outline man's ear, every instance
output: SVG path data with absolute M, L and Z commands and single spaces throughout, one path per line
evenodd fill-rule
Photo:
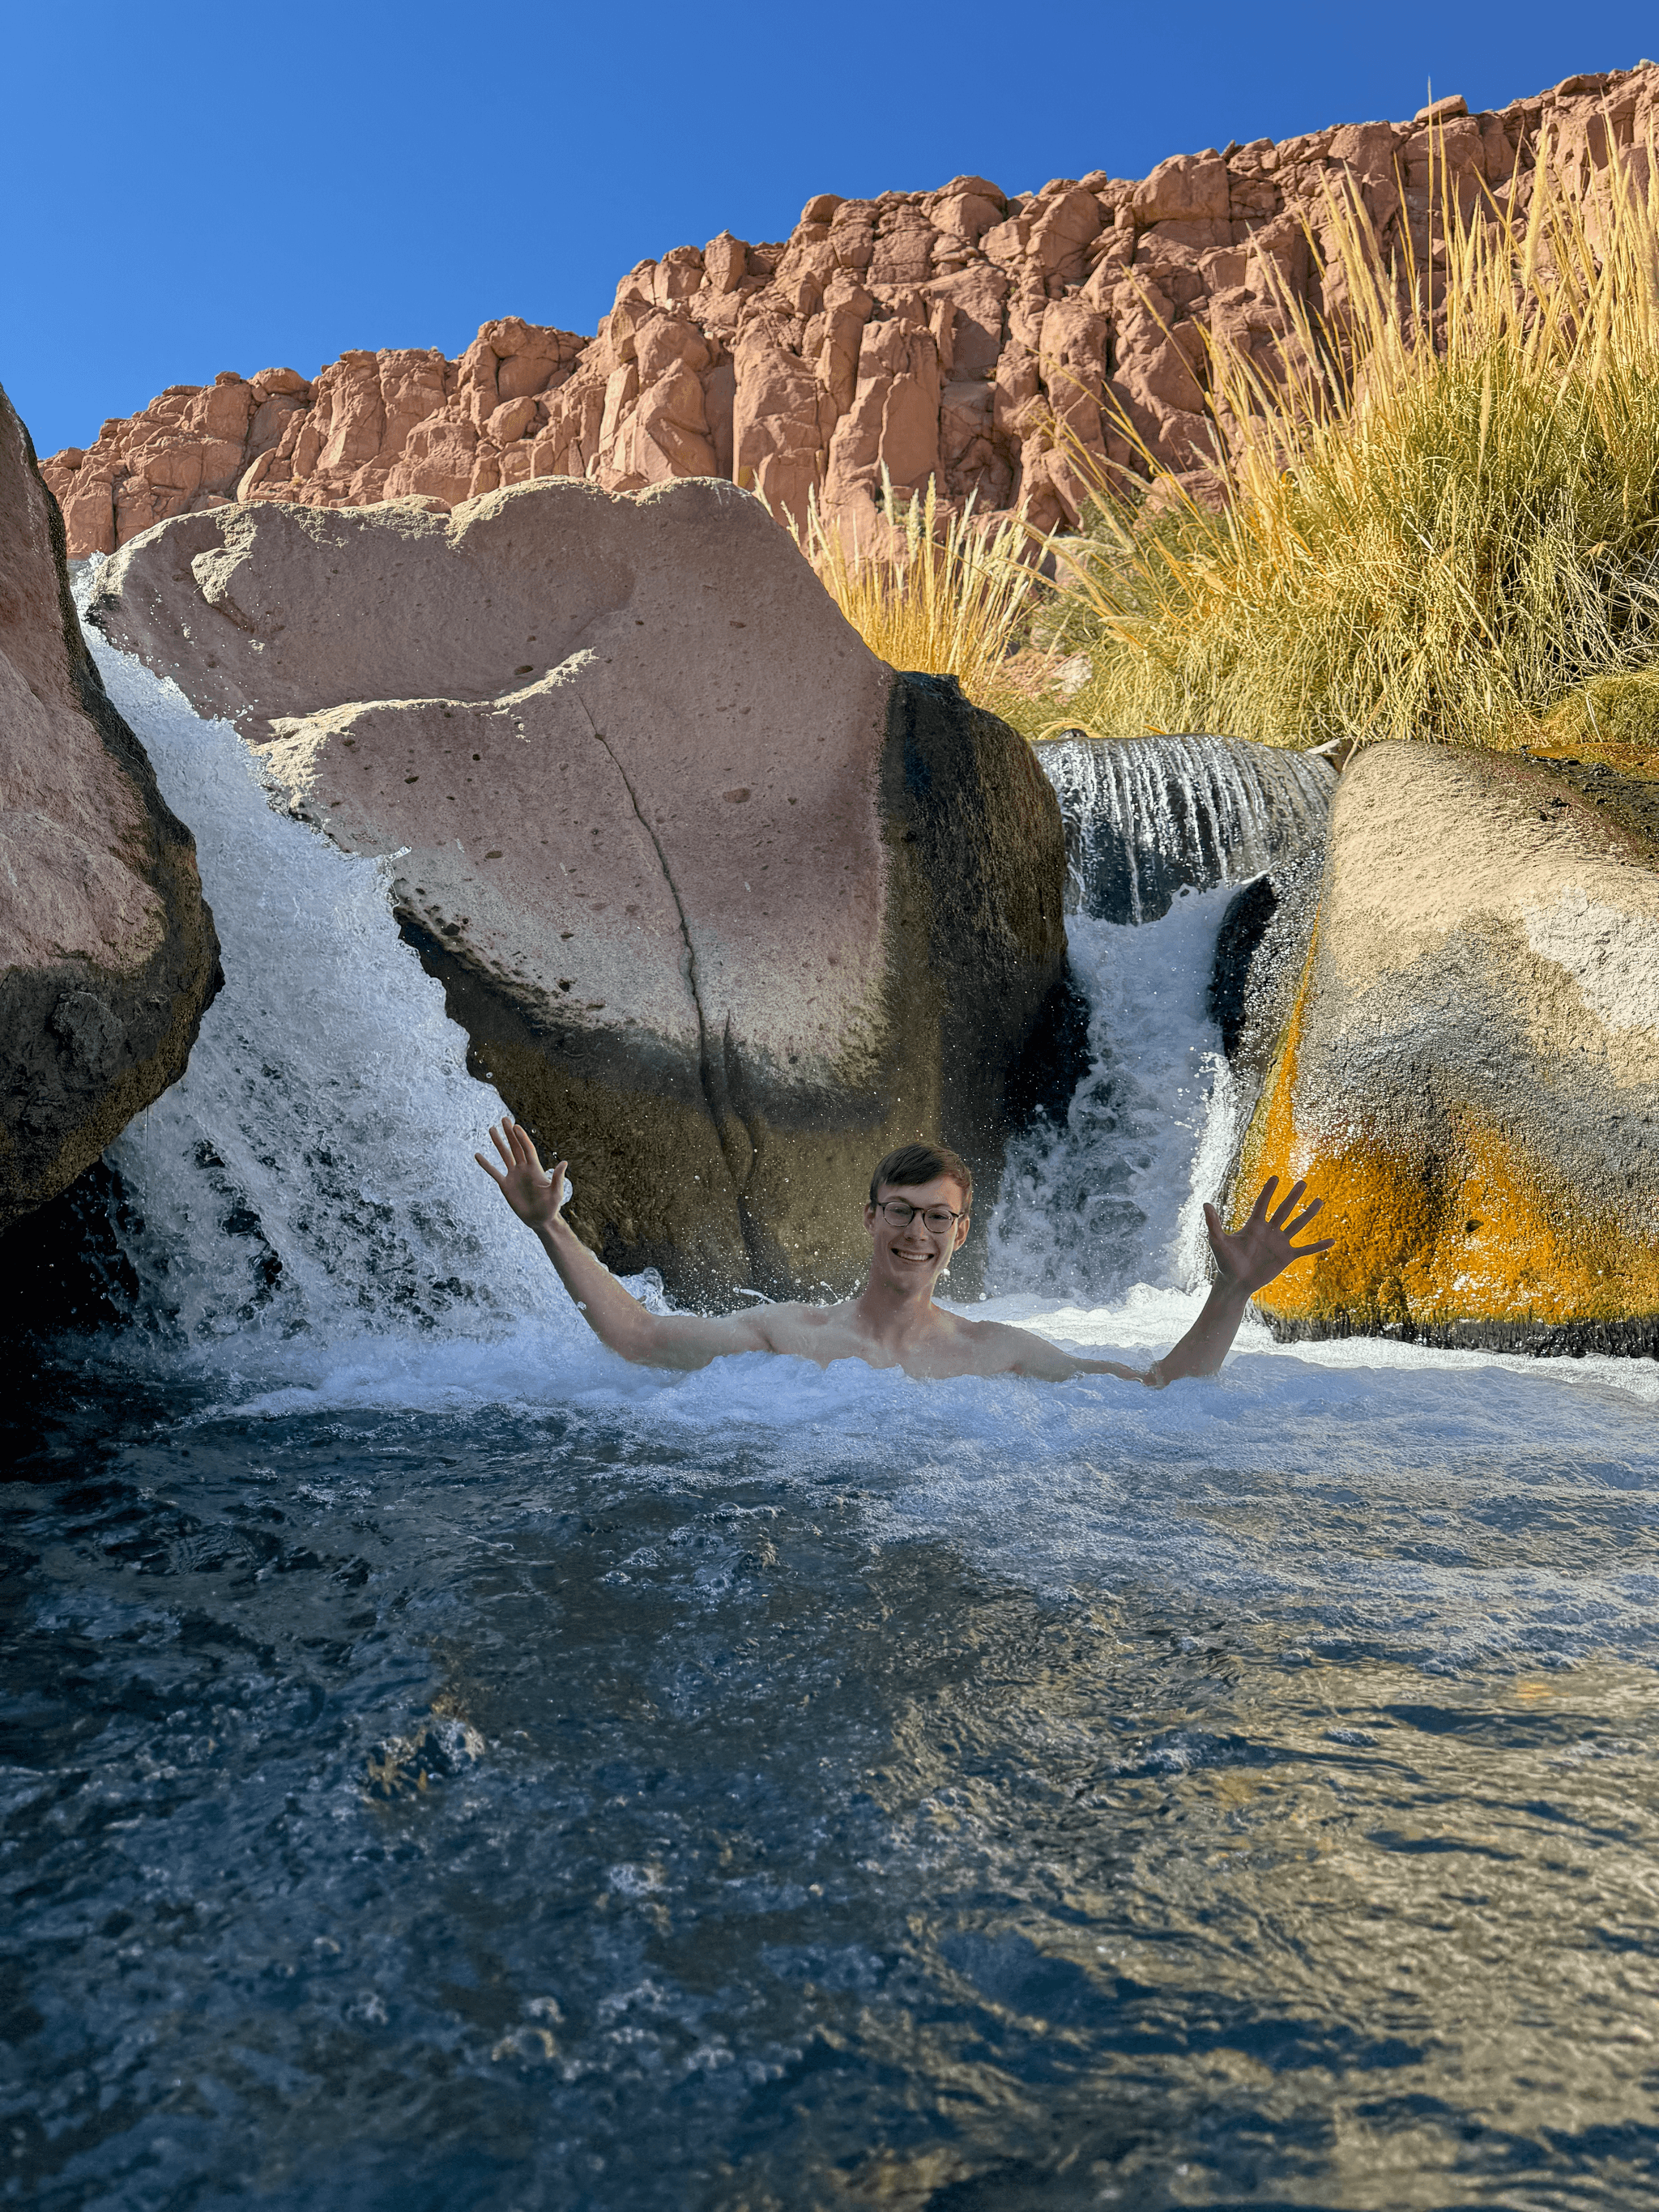
M 965 1214 L 956 1224 L 955 1241 L 952 1248 L 953 1251 L 959 1249 L 965 1242 L 969 1229 L 971 1218 L 970 1214 Z

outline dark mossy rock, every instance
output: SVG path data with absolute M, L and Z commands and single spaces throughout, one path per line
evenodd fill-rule
M 37 471 L 28 434 L 0 392 L 0 775 L 7 793 L 0 842 L 0 933 L 5 942 L 5 973 L 0 978 L 0 1229 L 52 1200 L 92 1164 L 132 1118 L 183 1073 L 202 1015 L 221 981 L 216 934 L 201 890 L 191 834 L 163 803 L 143 748 L 111 703 L 84 643 L 70 595 L 61 518 Z

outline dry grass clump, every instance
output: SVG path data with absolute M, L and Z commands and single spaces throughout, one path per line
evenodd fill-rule
M 999 714 L 1030 716 L 1030 677 L 1023 684 L 1013 657 L 1029 626 L 1035 593 L 1047 587 L 1030 562 L 1030 533 L 1016 516 L 990 526 L 975 523 L 971 500 L 964 511 L 939 519 L 935 484 L 902 507 L 884 468 L 884 512 L 897 518 L 883 548 L 849 547 L 811 498 L 804 528 L 789 517 L 791 533 L 842 612 L 878 656 L 899 670 L 955 676 L 973 702 Z
M 1446 229 L 1428 264 L 1386 267 L 1358 199 L 1332 199 L 1326 233 L 1325 293 L 1344 305 L 1323 319 L 1285 297 L 1291 333 L 1265 368 L 1218 337 L 1211 343 L 1211 410 L 1217 423 L 1218 512 L 1165 477 L 1160 513 L 1102 482 L 1091 533 L 1071 556 L 1054 634 L 1066 647 L 1086 646 L 1095 670 L 1067 720 L 1108 736 L 1196 728 L 1304 746 L 1341 736 L 1411 738 L 1504 748 L 1531 741 L 1553 708 L 1564 725 L 1594 726 L 1604 712 L 1659 742 L 1659 690 L 1633 678 L 1659 648 L 1659 164 L 1642 192 L 1615 160 L 1591 200 L 1569 198 L 1540 151 L 1529 206 L 1516 218 L 1488 200 L 1460 216 L 1453 188 L 1439 193 Z
M 1601 755 L 1659 750 L 1659 665 L 1646 669 L 1597 677 L 1562 701 L 1543 722 L 1543 736 L 1553 749 L 1573 746 L 1580 751 Z

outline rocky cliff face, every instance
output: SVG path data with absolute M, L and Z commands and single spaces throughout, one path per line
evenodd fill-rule
M 54 454 L 43 471 L 63 506 L 71 554 L 112 550 L 160 520 L 242 501 L 346 507 L 414 495 L 441 507 L 538 477 L 589 477 L 607 491 L 637 490 L 675 477 L 726 477 L 799 518 L 811 490 L 848 526 L 875 523 L 884 465 L 902 491 L 937 481 L 942 495 L 990 511 L 1021 506 L 1040 527 L 1074 523 L 1085 488 L 1056 432 L 1061 422 L 1099 459 L 1131 465 L 1131 449 L 1103 417 L 1099 395 L 1108 390 L 1164 465 L 1179 472 L 1198 465 L 1210 444 L 1202 398 L 1205 326 L 1224 330 L 1270 369 L 1285 323 L 1280 287 L 1306 297 L 1329 190 L 1351 177 L 1389 249 L 1407 223 L 1421 254 L 1430 240 L 1432 180 L 1470 203 L 1481 188 L 1524 198 L 1540 143 L 1569 185 L 1585 190 L 1619 145 L 1644 178 L 1646 141 L 1659 127 L 1659 65 L 1569 79 L 1550 93 L 1478 116 L 1447 98 L 1406 125 L 1378 121 L 1171 157 L 1139 181 L 1095 173 L 1012 197 L 981 177 L 866 201 L 815 197 L 787 242 L 750 244 L 728 234 L 636 265 L 593 339 L 511 319 L 486 324 L 458 362 L 434 349 L 348 352 L 310 382 L 287 368 L 169 388 L 137 416 L 107 422 L 93 447 Z
M 106 696 L 70 601 L 58 520 L 36 473 L 27 432 L 0 392 L 0 1230 L 58 1194 L 92 1163 L 133 1116 L 182 1073 L 202 1015 L 220 982 L 216 934 L 201 893 L 191 836 L 161 799 L 147 756 Z

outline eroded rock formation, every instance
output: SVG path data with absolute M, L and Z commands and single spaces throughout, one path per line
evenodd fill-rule
M 860 1205 L 869 1166 L 894 1144 L 946 1131 L 994 1198 L 1006 1130 L 1041 1084 L 1044 1026 L 1063 989 L 1063 841 L 1058 806 L 1027 744 L 946 680 L 896 676 L 867 651 L 757 498 L 706 480 L 624 496 L 560 480 L 493 493 L 446 516 L 410 502 L 345 513 L 256 503 L 172 520 L 115 556 L 92 613 L 114 641 L 175 677 L 200 712 L 226 714 L 264 753 L 302 812 L 350 852 L 392 854 L 398 916 L 514 1113 L 572 1161 L 577 1229 L 619 1270 L 655 1265 L 681 1294 L 844 1285 L 865 1251 Z
M 1550 93 L 1478 116 L 1445 98 L 1407 124 L 1375 122 L 1171 157 L 1139 181 L 1094 173 L 1011 196 L 981 177 L 866 201 L 815 197 L 787 242 L 751 244 L 726 234 L 636 265 L 593 339 L 510 319 L 488 323 L 458 361 L 421 349 L 348 352 L 309 381 L 288 368 L 169 388 L 137 416 L 106 422 L 94 444 L 52 455 L 44 471 L 63 505 L 72 554 L 112 550 L 160 520 L 242 500 L 335 507 L 417 495 L 442 507 L 538 477 L 590 477 L 605 490 L 636 489 L 677 477 L 726 477 L 799 519 L 811 490 L 847 527 L 873 525 L 884 464 L 900 491 L 921 491 L 931 477 L 951 503 L 975 495 L 981 513 L 1021 506 L 1040 527 L 1075 522 L 1085 487 L 1056 427 L 1062 422 L 1099 461 L 1139 465 L 1099 405 L 1108 391 L 1167 468 L 1190 471 L 1209 449 L 1204 329 L 1225 330 L 1271 374 L 1285 325 L 1282 289 L 1305 298 L 1313 288 L 1308 236 L 1325 231 L 1328 193 L 1352 178 L 1389 251 L 1408 223 L 1420 260 L 1428 250 L 1434 188 L 1524 198 L 1540 141 L 1571 189 L 1584 190 L 1621 146 L 1639 182 L 1659 118 L 1659 66 L 1570 79 Z
M 1659 1353 L 1659 842 L 1607 770 L 1573 781 L 1522 758 L 1398 743 L 1365 748 L 1346 770 L 1334 799 L 1313 942 L 1297 986 L 1270 976 L 1267 995 L 1286 1012 L 1235 1184 L 1235 1208 L 1245 1206 L 1265 1173 L 1306 1177 L 1337 1249 L 1281 1277 L 1257 1302 L 1286 1335 L 1389 1330 L 1437 1342 Z
M 106 695 L 70 601 L 61 524 L 37 474 L 27 432 L 0 392 L 0 1230 L 64 1189 L 140 1110 L 182 1073 L 201 1018 L 220 981 L 216 936 L 201 892 L 191 836 L 161 800 L 146 755 Z

